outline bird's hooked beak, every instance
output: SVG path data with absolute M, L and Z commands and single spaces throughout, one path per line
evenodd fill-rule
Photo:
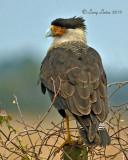
M 46 35 L 45 33 L 46 38 L 49 37 L 54 36 L 54 34 L 51 30 L 51 28 L 48 28 L 46 31 Z
M 46 32 L 46 37 L 57 36 L 61 36 L 66 32 L 66 28 L 58 26 L 56 26 L 52 25 Z

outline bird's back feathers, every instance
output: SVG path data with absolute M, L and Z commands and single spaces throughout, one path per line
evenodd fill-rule
M 107 94 L 107 82 L 105 73 L 102 64 L 99 54 L 92 48 L 89 47 L 82 42 L 72 42 L 68 43 L 64 43 L 59 46 L 54 46 L 50 48 L 45 58 L 42 63 L 40 74 L 40 80 L 42 84 L 42 90 L 44 94 L 46 88 L 50 92 L 51 96 L 51 100 L 53 99 L 55 88 L 57 92 L 60 87 L 59 94 L 54 104 L 55 107 L 59 110 L 65 110 L 65 109 L 69 110 L 84 129 L 84 132 L 86 132 L 86 138 L 90 141 L 88 142 L 94 144 L 96 140 L 98 144 L 100 137 L 98 133 L 98 129 L 99 123 L 104 121 L 106 118 L 108 113 Z M 53 79 L 55 83 L 54 82 L 55 86 L 53 86 Z M 81 135 L 83 135 L 83 131 L 81 131 Z

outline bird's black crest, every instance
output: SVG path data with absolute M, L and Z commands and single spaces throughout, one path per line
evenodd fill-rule
M 57 20 L 52 21 L 51 25 L 52 25 L 68 28 L 68 29 L 71 28 L 69 29 L 81 28 L 86 29 L 86 25 L 84 23 L 85 20 L 81 17 L 72 17 L 74 18 L 65 19 L 61 18 L 55 19 Z

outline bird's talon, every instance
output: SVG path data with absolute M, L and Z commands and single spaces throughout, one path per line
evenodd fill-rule
M 66 145 L 69 144 L 73 145 L 74 143 L 73 139 L 71 138 L 67 138 L 56 151 L 56 153 L 59 153 L 62 148 Z

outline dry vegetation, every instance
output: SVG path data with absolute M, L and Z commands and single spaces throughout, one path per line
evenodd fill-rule
M 19 106 L 18 101 L 16 96 L 14 96 L 15 100 L 13 102 L 17 107 L 20 113 L 21 121 L 18 121 L 19 125 L 23 125 L 24 130 L 18 131 L 13 127 L 9 121 L 11 120 L 11 116 L 1 111 L 0 116 L 0 124 L 2 125 L 0 128 L 0 158 L 3 160 L 12 160 L 16 159 L 23 160 L 35 160 L 47 159 L 54 160 L 63 159 L 63 155 L 65 151 L 63 150 L 58 154 L 55 152 L 57 148 L 65 138 L 65 132 L 66 132 L 63 119 L 59 124 L 52 123 L 52 127 L 44 129 L 44 121 L 50 111 L 52 107 L 56 97 L 60 90 L 58 90 L 55 95 L 54 99 L 51 105 L 48 110 L 38 123 L 37 122 L 32 126 L 27 125 L 24 121 L 24 119 Z M 127 160 L 128 158 L 128 125 L 124 119 L 125 115 L 128 110 L 127 103 L 115 106 L 110 106 L 110 113 L 108 118 L 106 122 L 106 126 L 108 131 L 111 138 L 111 145 L 105 148 L 101 147 L 97 147 L 89 149 L 88 154 L 88 159 L 93 160 L 107 160 L 116 160 L 120 159 Z M 126 82 L 114 83 L 107 86 L 110 87 L 113 85 L 117 85 L 117 87 L 110 96 L 110 98 L 123 86 L 127 84 L 127 80 Z M 71 130 L 71 132 L 73 139 L 77 138 L 79 134 L 76 125 L 74 125 L 74 122 L 70 122 L 73 123 Z M 8 126 L 8 132 L 5 133 L 3 129 L 4 123 Z M 82 144 L 78 144 L 79 147 L 84 147 L 84 144 L 80 143 Z M 65 153 L 70 160 L 72 158 L 66 153 Z M 54 86 L 54 79 L 53 84 Z

